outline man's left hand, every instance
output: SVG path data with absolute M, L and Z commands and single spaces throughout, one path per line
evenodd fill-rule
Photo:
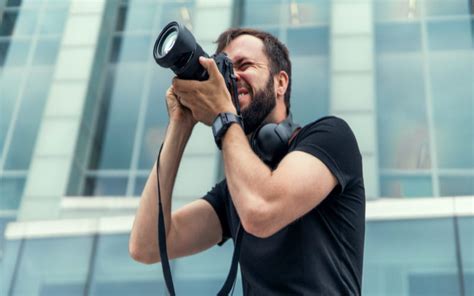
M 200 57 L 199 61 L 204 68 L 209 72 L 209 79 L 205 81 L 185 80 L 174 78 L 172 83 L 175 93 L 176 93 L 181 104 L 190 109 L 195 119 L 209 126 L 220 112 L 229 112 L 236 113 L 236 109 L 232 102 L 231 96 L 227 88 L 223 77 L 217 67 L 215 61 L 211 58 Z

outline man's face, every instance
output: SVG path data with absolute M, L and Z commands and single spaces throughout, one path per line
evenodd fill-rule
M 239 100 L 242 112 L 246 134 L 249 134 L 256 130 L 274 108 L 276 104 L 276 100 L 273 77 L 270 74 L 270 69 L 269 62 L 264 52 L 264 46 L 262 40 L 250 35 L 241 35 L 232 41 L 223 51 L 227 53 L 229 57 L 234 63 L 234 71 L 237 77 Z

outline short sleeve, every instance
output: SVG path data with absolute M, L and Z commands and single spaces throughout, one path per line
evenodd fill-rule
M 203 198 L 205 200 L 210 203 L 219 218 L 222 230 L 223 236 L 221 241 L 218 245 L 220 246 L 228 240 L 231 236 L 226 211 L 226 203 L 225 199 L 227 198 L 226 189 L 226 180 L 223 180 L 215 185 Z
M 322 118 L 304 127 L 300 132 L 290 148 L 293 151 L 302 151 L 310 154 L 316 157 L 324 163 L 337 179 L 341 187 L 341 191 L 344 191 L 345 187 L 356 178 L 362 178 L 362 173 L 361 156 L 355 136 L 347 123 L 340 118 L 331 116 Z

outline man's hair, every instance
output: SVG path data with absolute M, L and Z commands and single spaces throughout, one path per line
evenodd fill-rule
M 284 100 L 288 113 L 290 109 L 291 78 L 291 62 L 289 58 L 289 52 L 286 46 L 275 37 L 267 32 L 248 28 L 232 28 L 222 32 L 216 41 L 217 45 L 216 53 L 220 53 L 233 40 L 242 35 L 250 35 L 262 40 L 264 47 L 264 52 L 270 63 L 270 73 L 272 77 L 281 71 L 285 71 L 288 75 L 289 80 L 287 89 L 284 96 Z

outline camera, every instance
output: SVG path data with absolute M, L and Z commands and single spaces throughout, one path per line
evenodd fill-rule
M 209 75 L 206 69 L 199 63 L 199 57 L 202 56 L 209 58 L 209 56 L 196 41 L 192 33 L 183 25 L 173 20 L 165 26 L 158 36 L 153 48 L 153 55 L 157 64 L 165 68 L 170 68 L 180 79 L 204 81 L 208 79 Z M 217 67 L 224 78 L 227 87 L 232 97 L 235 106 L 239 115 L 240 109 L 238 97 L 236 78 L 233 71 L 233 66 L 232 62 L 225 53 L 217 53 L 211 56 L 216 63 Z

